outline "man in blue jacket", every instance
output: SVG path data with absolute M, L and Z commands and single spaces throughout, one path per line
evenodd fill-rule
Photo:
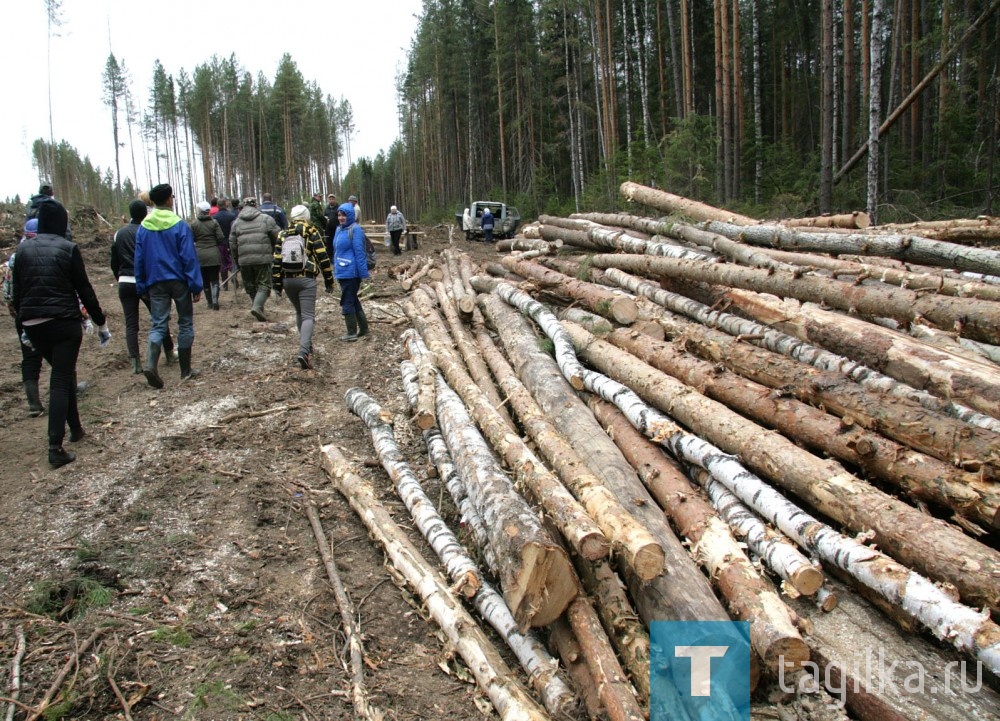
M 177 347 L 182 381 L 198 374 L 190 368 L 194 336 L 193 302 L 200 302 L 203 284 L 192 231 L 173 211 L 174 200 L 171 185 L 161 183 L 150 190 L 148 195 L 156 207 L 142 222 L 136 234 L 134 271 L 137 295 L 149 294 L 152 325 L 149 334 L 149 347 L 143 372 L 150 386 L 161 389 L 164 385 L 157 368 L 163 340 L 167 331 L 170 317 L 171 301 L 176 306 L 178 315 Z
M 285 212 L 280 206 L 273 202 L 271 193 L 264 193 L 259 208 L 260 212 L 270 216 L 274 219 L 280 230 L 285 230 L 288 224 Z

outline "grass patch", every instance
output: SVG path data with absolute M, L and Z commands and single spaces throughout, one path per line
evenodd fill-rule
M 76 577 L 64 582 L 42 581 L 37 585 L 25 604 L 27 610 L 32 613 L 49 617 L 63 622 L 80 617 L 92 608 L 106 607 L 110 603 L 114 591 L 95 580 L 84 577 Z
M 151 638 L 156 641 L 163 641 L 179 647 L 186 648 L 192 643 L 193 639 L 190 633 L 184 627 L 162 627 L 157 629 L 151 634 Z

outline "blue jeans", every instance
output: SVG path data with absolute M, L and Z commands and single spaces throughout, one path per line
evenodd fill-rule
M 358 294 L 361 283 L 361 278 L 346 278 L 337 280 L 341 288 L 341 299 L 340 303 L 343 315 L 348 315 L 360 313 L 362 309 Z
M 135 283 L 121 282 L 118 286 L 119 299 L 123 310 L 125 330 L 125 337 L 129 358 L 140 358 L 138 337 L 139 329 L 139 305 L 140 301 L 150 310 L 150 302 L 148 297 L 141 297 L 136 294 Z M 168 329 L 162 341 L 162 349 L 169 353 L 173 348 L 173 342 Z
M 152 319 L 152 326 L 149 333 L 149 343 L 162 344 L 168 333 L 172 300 L 177 309 L 178 321 L 177 349 L 188 349 L 193 346 L 194 334 L 192 295 L 185 282 L 177 280 L 159 282 L 149 288 L 150 308 Z

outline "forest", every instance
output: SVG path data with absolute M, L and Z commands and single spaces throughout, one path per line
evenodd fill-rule
M 334 99 L 301 73 L 286 53 L 272 78 L 244 70 L 237 57 L 214 58 L 173 75 L 157 61 L 146 102 L 134 97 L 124 61 L 110 54 L 103 74 L 114 147 L 131 149 L 113 168 L 97 169 L 72 146 L 38 139 L 32 150 L 40 175 L 54 179 L 66 201 L 109 208 L 156 178 L 168 178 L 180 190 L 182 208 L 213 194 L 237 197 L 269 191 L 284 202 L 296 202 L 318 188 L 359 195 L 367 208 L 400 205 L 412 219 L 443 219 L 471 200 L 488 197 L 517 205 L 524 216 L 620 207 L 617 187 L 626 179 L 763 218 L 867 210 L 874 223 L 995 213 L 1000 84 L 1000 0 L 712 0 L 425 0 L 404 73 L 396 81 L 399 138 L 374 158 L 351 158 L 350 141 L 355 130 L 349 97 Z

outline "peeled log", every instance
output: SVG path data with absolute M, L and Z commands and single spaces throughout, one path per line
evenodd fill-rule
M 787 227 L 843 228 L 848 229 L 864 229 L 870 226 L 870 218 L 865 211 L 855 211 L 851 213 L 819 216 L 815 217 L 788 219 L 780 223 Z
M 333 445 L 320 447 L 323 467 L 372 535 L 381 543 L 394 567 L 420 595 L 428 612 L 443 631 L 452 647 L 457 651 L 473 674 L 480 688 L 487 696 L 503 721 L 549 721 L 548 715 L 516 680 L 515 676 L 473 618 L 453 595 L 442 577 L 420 554 L 377 499 L 371 487 L 349 468 L 348 461 Z
M 516 257 L 506 256 L 501 261 L 504 268 L 521 276 L 535 280 L 550 286 L 557 287 L 560 292 L 581 302 L 591 311 L 625 325 L 630 324 L 636 320 L 638 312 L 634 301 L 622 294 L 594 284 L 578 280 L 528 261 L 519 261 Z
M 760 222 L 755 219 L 726 210 L 714 207 L 660 190 L 655 189 L 632 182 L 626 181 L 621 184 L 620 193 L 626 201 L 633 201 L 656 209 L 668 214 L 680 214 L 698 221 L 713 220 L 720 220 L 742 226 L 748 226 Z
M 787 272 L 744 267 L 731 264 L 717 264 L 643 256 L 597 255 L 590 260 L 598 268 L 617 268 L 655 278 L 664 277 L 713 284 L 795 298 L 803 301 L 821 303 L 840 310 L 876 317 L 889 317 L 908 324 L 919 317 L 942 329 L 960 328 L 962 335 L 988 343 L 1000 343 L 1000 303 L 945 296 L 930 296 L 898 288 L 858 286 L 818 276 L 798 276 Z
M 676 418 L 694 432 L 727 451 L 739 455 L 745 463 L 819 511 L 857 533 L 873 530 L 875 542 L 890 555 L 937 580 L 947 581 L 959 588 L 966 603 L 1000 609 L 1000 553 L 970 538 L 955 526 L 939 521 L 851 475 L 835 462 L 815 457 L 776 434 L 763 432 L 761 428 L 724 406 L 698 396 L 696 390 L 665 378 L 660 372 L 569 323 L 564 324 L 581 356 L 596 368 L 615 377 L 648 398 L 664 412 Z
M 633 428 L 616 409 L 612 410 L 618 416 L 609 433 L 649 488 L 658 487 L 657 499 L 680 532 L 691 544 L 696 560 L 703 565 L 719 587 L 735 617 L 750 622 L 750 640 L 753 648 L 769 670 L 776 671 L 783 662 L 788 669 L 798 667 L 809 658 L 808 648 L 795 627 L 788 609 L 768 582 L 759 574 L 710 504 L 705 501 L 670 463 L 660 450 Z M 608 415 L 603 413 L 598 419 L 609 420 Z

